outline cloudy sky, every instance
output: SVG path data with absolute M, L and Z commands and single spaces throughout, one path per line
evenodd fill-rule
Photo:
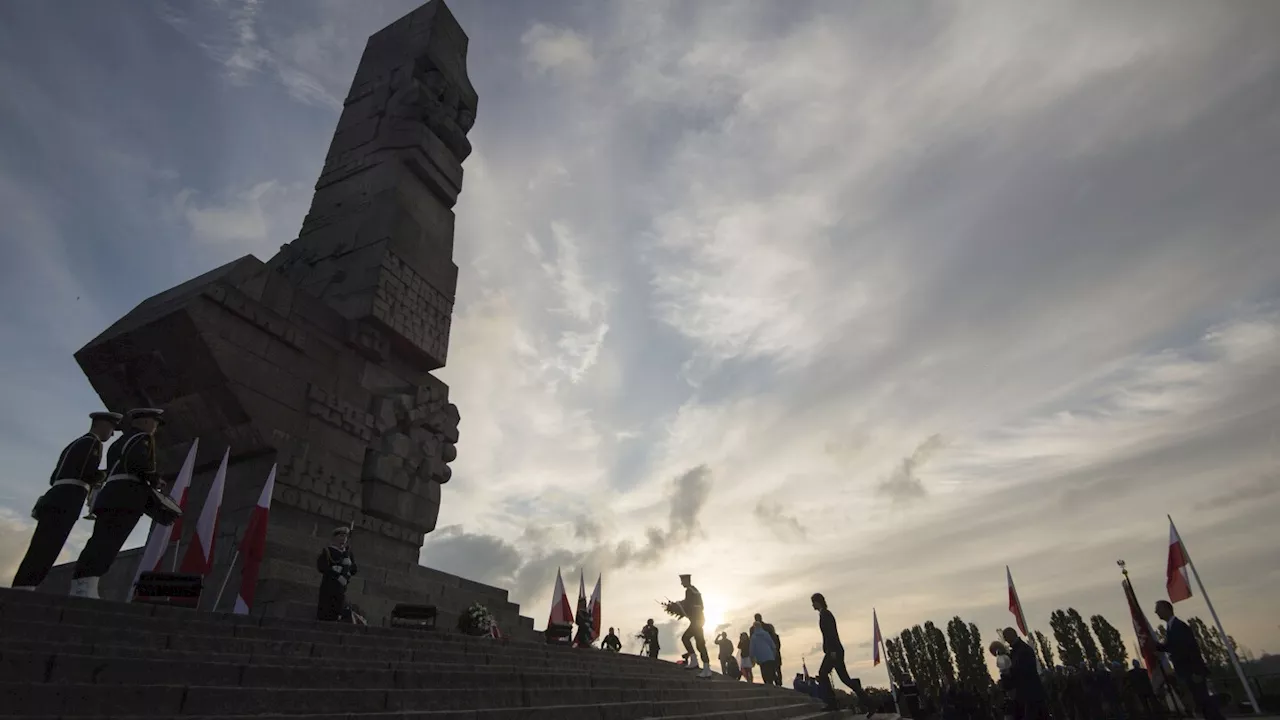
M 481 99 L 458 217 L 459 294 L 446 379 L 464 416 L 460 456 L 423 563 L 507 588 L 542 625 L 555 572 L 605 574 L 606 621 L 632 635 L 688 571 L 707 597 L 712 618 L 738 631 L 759 610 L 781 630 L 788 674 L 820 641 L 808 594 L 828 595 L 855 665 L 868 682 L 883 683 L 883 669 L 869 667 L 872 607 L 886 632 L 959 614 L 990 633 L 1008 622 L 1003 566 L 1011 565 L 1033 626 L 1059 606 L 1104 614 L 1130 636 L 1115 560 L 1125 558 L 1148 607 L 1162 591 L 1169 512 L 1176 518 L 1229 631 L 1254 651 L 1280 650 L 1274 599 L 1280 595 L 1280 203 L 1280 7 L 1273 3 L 765 2 L 451 2 L 471 41 L 468 68 Z M 0 408 L 0 582 L 7 582 L 31 532 L 28 514 L 60 446 L 80 432 L 96 399 L 71 354 L 141 299 L 248 252 L 265 259 L 296 234 L 366 36 L 415 7 L 416 1 L 71 0 L 0 4 L 0 301 Z M 1204 614 L 1198 593 L 1179 613 Z

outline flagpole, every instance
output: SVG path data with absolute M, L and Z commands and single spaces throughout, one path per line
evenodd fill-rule
M 221 598 L 222 597 L 237 560 L 240 553 L 238 548 L 232 558 L 227 570 L 220 588 L 210 611 L 216 611 Z
M 1171 526 L 1177 536 L 1188 564 L 1199 588 L 1230 658 L 1233 666 L 1256 715 L 1261 715 L 1261 710 L 1241 666 L 1236 653 L 1209 597 L 1187 548 L 1171 517 L 1167 515 Z

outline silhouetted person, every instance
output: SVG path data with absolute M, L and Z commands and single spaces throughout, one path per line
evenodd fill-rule
M 851 689 L 858 697 L 865 707 L 870 708 L 870 703 L 858 679 L 851 678 L 845 664 L 844 649 L 839 637 L 836 620 L 828 607 L 824 596 L 820 593 L 816 593 L 811 596 L 812 609 L 819 611 L 819 623 L 823 639 L 824 659 L 818 672 L 817 679 L 823 691 L 827 711 L 839 710 L 829 676 L 834 671 L 845 685 Z
M 702 661 L 702 670 L 698 677 L 707 678 L 712 677 L 704 631 L 705 620 L 703 599 L 700 592 L 691 584 L 691 574 L 681 574 L 679 579 L 686 592 L 684 600 L 679 603 L 684 614 L 689 619 L 690 625 L 682 636 L 682 642 L 688 654 L 688 668 L 698 669 L 698 655 Z M 698 654 L 695 656 L 695 644 Z
M 654 659 L 658 657 L 660 649 L 659 640 L 659 630 L 655 625 L 653 619 L 648 619 L 647 623 L 640 632 L 640 636 L 644 642 L 643 649 L 649 658 Z
M 781 646 L 780 639 L 773 624 L 763 621 L 761 613 L 755 613 L 754 618 L 755 622 L 760 624 L 768 634 L 773 642 L 778 658 L 779 664 L 781 667 Z M 777 686 L 781 687 L 780 673 Z
M 1012 664 L 1009 676 L 1013 691 L 1017 717 L 1021 720 L 1048 720 L 1047 699 L 1039 673 L 1039 663 L 1032 648 L 1022 640 L 1017 631 L 1012 628 L 1005 628 L 1002 632 L 1003 637 L 1008 646 Z
M 95 412 L 90 415 L 91 425 L 89 431 L 72 442 L 62 450 L 49 481 L 50 487 L 38 500 L 32 512 L 37 525 L 26 553 L 12 581 L 12 589 L 33 591 L 43 582 L 62 550 L 92 488 L 100 485 L 105 476 L 99 468 L 104 443 L 112 437 L 123 416 L 113 412 Z
M 616 636 L 614 628 L 610 627 L 607 635 L 601 640 L 601 649 L 612 652 L 619 652 L 621 649 L 621 644 L 620 639 Z
M 164 487 L 157 468 L 154 435 L 163 422 L 163 409 L 142 408 L 130 411 L 128 417 L 132 428 L 107 450 L 107 475 L 90 508 L 96 517 L 92 534 L 79 556 L 74 569 L 70 595 L 98 599 L 98 581 L 111 567 L 124 543 L 137 525 L 152 498 L 152 491 Z
M 1156 602 L 1156 615 L 1166 622 L 1166 640 L 1162 643 L 1157 643 L 1157 650 L 1168 653 L 1173 663 L 1175 672 L 1181 682 L 1187 687 L 1188 691 L 1203 717 L 1207 720 L 1222 720 L 1223 716 L 1215 701 L 1208 693 L 1207 682 L 1209 672 L 1193 632 L 1187 624 L 1175 616 L 1172 604 L 1166 600 Z
M 1132 663 L 1132 668 L 1126 674 L 1126 681 L 1130 692 L 1140 713 L 1149 720 L 1159 717 L 1158 705 L 1150 675 L 1147 670 L 1143 668 L 1139 660 L 1135 659 Z

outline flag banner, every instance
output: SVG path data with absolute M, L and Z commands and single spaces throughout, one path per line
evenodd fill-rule
M 873 607 L 873 667 L 878 666 L 881 661 L 881 652 L 882 638 L 880 629 L 878 623 L 878 618 Z
M 1175 603 L 1188 599 L 1192 596 L 1192 592 L 1188 572 L 1188 557 L 1182 542 L 1171 520 L 1170 523 L 1170 538 L 1169 542 L 1166 587 L 1170 602 Z
M 241 543 L 240 554 L 243 558 L 240 589 L 236 597 L 233 614 L 247 615 L 252 607 L 261 563 L 264 555 L 270 507 L 277 469 L 274 464 L 256 506 L 252 511 L 249 522 Z
M 1018 630 L 1025 636 L 1029 636 L 1028 628 L 1023 611 L 1009 567 L 1006 566 L 1008 589 L 1009 611 L 1014 615 Z
M 126 595 L 126 602 L 131 602 L 133 595 L 132 589 L 143 572 L 153 572 L 157 570 L 171 541 L 180 538 L 180 517 L 170 526 L 158 525 L 153 520 L 151 530 L 129 591 Z M 198 448 L 198 438 L 192 444 L 170 492 L 170 498 L 179 503 L 179 507 L 184 508 L 186 495 L 192 476 Z
M 574 618 L 574 622 L 580 625 L 585 621 L 589 621 L 587 601 L 584 576 L 580 568 L 580 588 Z
M 183 573 L 207 576 L 212 570 L 217 527 L 229 459 L 229 447 L 225 453 L 211 487 L 197 522 L 195 533 L 183 559 L 180 570 Z
M 1164 674 L 1160 672 L 1160 667 L 1164 666 L 1164 670 L 1169 671 L 1163 654 L 1156 650 L 1156 635 L 1139 604 L 1130 582 L 1126 579 L 1122 583 L 1131 614 L 1135 634 L 1137 638 L 1139 651 L 1152 683 L 1158 694 L 1164 682 Z
M 573 625 L 573 616 L 560 570 L 558 569 L 548 623 L 548 627 L 559 625 Z
M 588 611 L 591 617 L 592 638 L 593 642 L 601 637 L 602 619 L 602 609 L 600 605 L 601 597 L 602 573 L 598 577 L 596 585 L 588 602 Z

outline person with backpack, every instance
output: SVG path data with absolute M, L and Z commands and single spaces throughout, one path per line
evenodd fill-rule
M 754 616 L 755 623 L 759 624 L 765 631 L 772 641 L 779 668 L 781 667 L 780 643 L 780 639 L 773 625 L 769 623 L 763 622 L 761 613 L 756 613 Z M 779 687 L 783 686 L 780 671 L 775 681 L 773 684 Z M 762 681 L 769 684 L 767 679 Z

